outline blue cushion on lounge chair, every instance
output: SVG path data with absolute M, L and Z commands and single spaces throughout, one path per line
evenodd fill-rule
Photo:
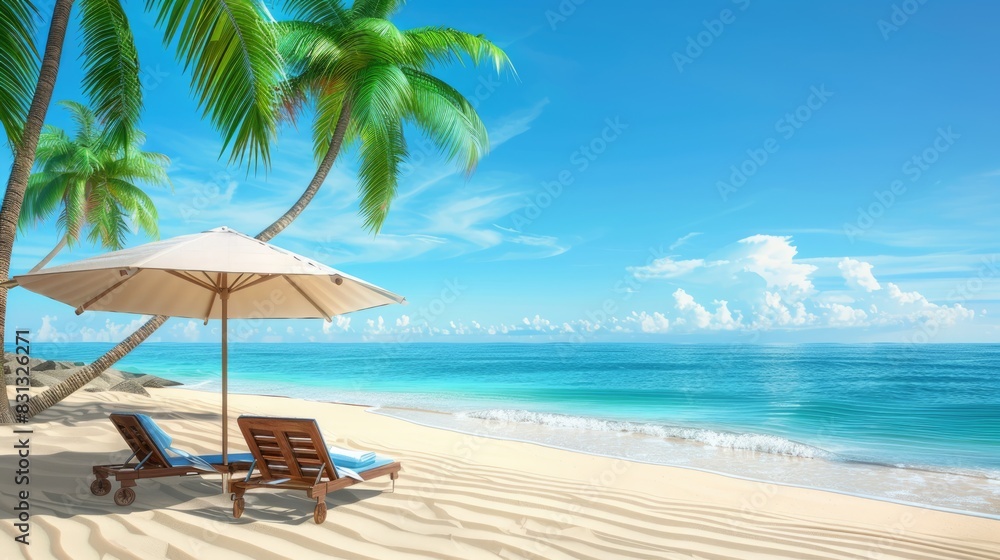
M 167 433 L 163 431 L 153 419 L 147 415 L 141 414 L 134 414 L 140 424 L 149 435 L 154 444 L 158 446 L 160 452 L 169 462 L 173 467 L 190 466 L 203 470 L 210 471 L 216 470 L 211 465 L 222 464 L 222 455 L 210 455 L 198 456 L 192 455 L 182 450 L 171 448 L 172 439 Z M 249 462 L 253 461 L 252 455 L 248 453 L 242 454 L 231 454 L 228 462 Z
M 208 455 L 193 456 L 194 461 L 185 457 L 169 457 L 172 466 L 198 466 L 203 462 L 212 465 L 222 465 L 222 454 Z M 228 463 L 250 462 L 254 461 L 252 453 L 230 453 L 228 456 Z
M 154 443 L 158 446 L 161 453 L 170 448 L 173 439 L 161 429 L 151 417 L 143 414 L 134 414 L 136 418 L 150 436 Z

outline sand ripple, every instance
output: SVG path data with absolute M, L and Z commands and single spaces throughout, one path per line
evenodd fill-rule
M 365 412 L 362 408 L 271 398 L 234 396 L 232 412 L 317 417 L 331 442 L 391 454 L 405 464 L 393 494 L 387 478 L 329 496 L 328 521 L 319 527 L 311 521 L 311 502 L 301 495 L 285 492 L 248 494 L 245 517 L 233 520 L 217 478 L 195 477 L 140 481 L 135 503 L 123 509 L 114 505 L 111 496 L 96 497 L 89 494 L 90 465 L 124 459 L 124 446 L 105 417 L 113 410 L 140 410 L 152 414 L 175 438 L 175 444 L 196 452 L 216 451 L 219 429 L 218 396 L 174 389 L 153 390 L 153 399 L 110 393 L 78 394 L 36 420 L 32 462 L 32 544 L 25 548 L 11 544 L 14 530 L 9 522 L 0 523 L 0 557 L 40 559 L 218 558 L 473 559 L 756 558 L 823 559 L 833 558 L 1000 559 L 1000 522 L 820 492 L 755 483 L 693 471 L 593 457 L 516 442 L 491 440 L 422 427 Z M 2 503 L 10 505 L 15 488 L 3 474 Z M 246 450 L 237 433 L 232 434 L 232 450 Z M 11 465 L 8 446 L 3 446 L 4 465 Z

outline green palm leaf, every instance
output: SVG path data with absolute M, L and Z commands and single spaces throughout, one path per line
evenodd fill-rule
M 468 176 L 474 171 L 478 162 L 490 150 L 487 130 L 471 103 L 456 90 L 446 83 L 431 75 L 413 69 L 403 69 L 412 88 L 413 94 L 409 108 L 410 117 L 444 153 L 449 160 L 460 162 Z
M 33 3 L 27 0 L 3 0 L 0 4 L 0 81 L 0 120 L 10 146 L 16 149 L 34 93 L 39 66 L 39 59 L 34 40 L 35 32 L 34 24 L 37 13 Z
M 390 120 L 379 126 L 364 127 L 360 133 L 360 164 L 358 173 L 360 200 L 360 211 L 365 227 L 376 233 L 380 230 L 385 221 L 392 201 L 396 197 L 400 166 L 408 154 L 401 124 L 398 120 Z
M 351 12 L 357 17 L 380 18 L 387 18 L 396 13 L 402 6 L 406 0 L 355 0 Z
M 83 90 L 90 99 L 97 117 L 105 123 L 105 139 L 121 146 L 130 144 L 129 136 L 137 126 L 142 108 L 142 94 L 138 56 L 126 15 L 118 0 L 82 0 L 81 5 L 82 10 L 81 23 L 83 39 L 84 77 L 82 82 Z
M 246 162 L 252 167 L 269 164 L 270 143 L 276 133 L 278 90 L 277 85 L 282 77 L 282 62 L 277 53 L 274 29 L 268 22 L 264 6 L 256 0 L 147 0 L 147 9 L 156 12 L 157 24 L 164 28 L 165 42 L 176 44 L 176 49 L 186 68 L 192 70 L 192 85 L 197 94 L 199 105 L 223 136 L 223 152 L 230 149 L 230 161 Z
M 414 66 L 425 67 L 433 63 L 447 63 L 462 62 L 462 57 L 468 57 L 476 65 L 487 63 L 491 64 L 499 75 L 506 69 L 514 70 L 512 64 L 504 51 L 481 35 L 475 35 L 449 28 L 439 27 L 424 27 L 403 31 L 404 55 Z
M 326 22 L 332 25 L 346 25 L 351 16 L 350 12 L 342 6 L 338 0 L 286 0 L 283 4 L 285 9 L 293 19 L 317 22 Z

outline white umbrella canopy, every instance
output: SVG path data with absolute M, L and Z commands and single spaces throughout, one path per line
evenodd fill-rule
M 77 314 L 94 310 L 193 318 L 222 320 L 223 463 L 227 463 L 228 409 L 227 397 L 228 335 L 228 318 L 274 319 L 321 318 L 329 321 L 333 316 L 405 301 L 403 297 L 315 261 L 224 227 L 155 242 L 17 276 L 5 283 L 6 287 L 18 286 L 75 307 Z
M 221 320 L 223 295 L 228 292 L 227 318 L 321 318 L 329 320 L 335 315 L 401 302 L 404 298 L 374 285 L 302 256 L 255 239 L 225 227 L 196 234 L 186 235 L 105 254 L 15 277 L 16 285 L 76 307 L 78 313 L 94 310 Z

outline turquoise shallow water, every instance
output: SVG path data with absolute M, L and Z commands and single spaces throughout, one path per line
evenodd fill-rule
M 311 399 L 367 403 L 412 421 L 636 459 L 995 515 L 1000 511 L 1000 345 L 703 345 L 601 344 L 568 345 L 502 344 L 337 344 L 241 344 L 230 347 L 230 388 L 235 392 L 278 394 Z M 118 364 L 123 369 L 159 374 L 203 390 L 219 389 L 219 347 L 211 344 L 147 344 Z M 101 344 L 36 345 L 34 355 L 87 362 L 109 346 Z

